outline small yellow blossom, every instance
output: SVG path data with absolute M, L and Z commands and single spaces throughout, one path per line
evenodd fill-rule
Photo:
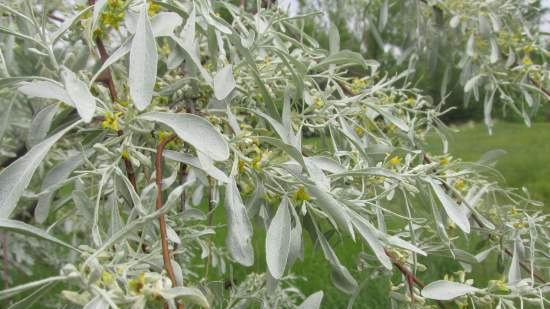
M 522 61 L 523 65 L 529 66 L 533 64 L 533 63 L 530 57 L 526 56 L 525 56 Z
M 151 2 L 148 8 L 148 12 L 149 16 L 153 16 L 158 13 L 159 10 L 160 12 L 161 7 L 160 5 L 153 2 Z
M 394 167 L 399 165 L 401 163 L 402 159 L 401 157 L 397 156 L 393 156 L 388 162 L 390 166 Z
M 357 94 L 367 87 L 367 82 L 363 79 L 355 78 L 352 80 L 351 87 L 351 91 L 353 94 Z
M 365 130 L 361 127 L 356 127 L 354 130 L 359 137 L 363 137 L 365 133 Z
M 324 101 L 319 97 L 315 97 L 313 101 L 314 106 L 318 108 L 322 108 L 324 105 Z
M 145 273 L 140 273 L 138 277 L 136 278 L 131 279 L 128 281 L 128 285 L 131 293 L 135 295 L 136 295 L 140 294 L 145 285 Z
M 455 181 L 454 184 L 455 189 L 459 190 L 460 191 L 464 190 L 466 187 L 466 183 L 463 179 L 459 179 Z
M 451 158 L 447 156 L 443 156 L 445 157 L 442 157 L 439 161 L 440 164 L 444 166 L 449 164 L 450 162 L 450 160 Z
M 305 188 L 306 187 L 301 186 L 295 193 L 294 195 L 294 199 L 299 202 L 306 201 L 310 200 L 311 198 L 307 192 Z
M 102 273 L 101 280 L 104 285 L 107 286 L 111 285 L 114 281 L 114 277 L 113 274 L 107 271 L 103 271 Z
M 130 156 L 128 151 L 126 149 L 121 152 L 121 157 L 126 160 L 128 160 Z
M 123 114 L 119 112 L 115 113 L 107 112 L 106 111 L 104 120 L 102 123 L 102 127 L 105 129 L 110 129 L 116 132 L 120 130 L 119 121 L 120 115 Z

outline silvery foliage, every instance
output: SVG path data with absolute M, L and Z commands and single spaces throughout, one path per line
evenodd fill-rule
M 340 48 L 337 31 L 331 30 L 330 50 L 325 50 L 302 30 L 303 21 L 318 13 L 290 17 L 280 10 L 259 8 L 254 15 L 228 3 L 199 0 L 157 2 L 159 13 L 142 1 L 122 2 L 123 22 L 109 32 L 102 28 L 110 1 L 99 1 L 92 7 L 78 7 L 58 0 L 49 4 L 18 1 L 2 4 L 2 124 L 2 156 L 15 160 L 0 172 L 0 229 L 40 240 L 40 251 L 47 251 L 52 267 L 59 267 L 59 274 L 0 291 L 0 299 L 12 299 L 11 308 L 19 308 L 40 300 L 46 306 L 65 302 L 79 308 L 150 308 L 166 302 L 174 308 L 176 300 L 190 306 L 210 308 L 319 308 L 323 295 L 321 291 L 306 298 L 293 287 L 292 265 L 303 256 L 304 241 L 311 239 L 325 256 L 334 286 L 353 297 L 364 292 L 356 279 L 363 272 L 392 274 L 404 268 L 421 277 L 426 266 L 421 263 L 437 255 L 459 262 L 465 270 L 453 281 L 445 274 L 421 290 L 409 285 L 411 277 L 404 275 L 389 291 L 393 302 L 423 308 L 433 305 L 429 299 L 479 303 L 498 303 L 509 308 L 524 302 L 546 303 L 547 286 L 537 281 L 535 272 L 547 265 L 548 217 L 527 194 L 498 186 L 492 166 L 500 151 L 489 152 L 477 162 L 463 162 L 444 155 L 429 155 L 423 147 L 426 134 L 444 134 L 438 106 L 407 82 L 410 72 L 394 75 L 383 74 L 375 60 L 366 60 L 358 53 Z M 364 246 L 365 267 L 349 270 L 340 260 L 328 235 L 335 233 Z M 503 265 L 507 280 L 472 284 L 468 272 L 496 256 Z M 163 266 L 157 220 L 164 213 L 177 286 L 172 286 Z M 237 263 L 248 267 L 266 261 L 265 274 L 251 274 L 236 286 L 215 280 Z M 164 153 L 164 174 L 155 176 L 156 145 L 171 132 L 178 136 Z M 38 253 L 18 243 L 10 245 L 10 259 L 25 255 L 25 268 Z M 254 233 L 266 229 L 265 257 L 254 252 Z M 155 210 L 156 177 L 161 177 L 165 204 Z M 114 102 L 106 86 L 105 72 L 111 72 L 119 95 Z M 96 35 L 102 37 L 110 57 L 99 62 Z M 136 172 L 137 185 L 134 189 L 127 171 L 128 162 Z M 213 234 L 226 233 L 225 245 L 212 241 Z M 510 83 L 510 87 L 534 91 L 522 83 Z M 63 286 L 61 294 L 51 295 L 54 286 Z M 64 18 L 64 22 L 53 21 L 48 14 Z M 502 87 L 501 78 L 493 86 Z
M 331 16 L 343 22 L 357 38 L 365 49 L 380 48 L 387 54 L 381 57 L 385 66 L 414 69 L 420 64 L 427 64 L 432 75 L 436 70 L 443 71 L 441 85 L 441 97 L 452 96 L 452 84 L 459 82 L 463 89 L 466 105 L 470 100 L 483 105 L 485 122 L 490 131 L 493 124 L 493 107 L 502 107 L 503 111 L 509 110 L 523 118 L 526 124 L 530 126 L 530 120 L 543 103 L 550 99 L 548 57 L 548 25 L 543 21 L 548 10 L 543 1 L 529 0 L 497 0 L 491 1 L 465 0 L 411 0 L 403 1 L 381 0 L 353 0 L 335 1 L 316 0 L 303 2 L 302 9 L 319 8 L 331 12 Z M 451 79 L 456 70 L 460 73 L 457 81 Z M 424 72 L 419 72 L 418 78 L 428 78 Z M 321 23 L 328 24 L 328 19 L 320 18 Z M 366 29 L 359 32 L 353 29 Z

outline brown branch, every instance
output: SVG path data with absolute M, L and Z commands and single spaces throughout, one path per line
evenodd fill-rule
M 157 188 L 156 209 L 161 209 L 163 205 L 162 190 L 162 180 L 163 170 L 162 165 L 163 161 L 162 160 L 163 153 L 166 146 L 170 141 L 174 140 L 177 137 L 174 133 L 167 138 L 161 141 L 157 146 L 155 163 L 156 183 Z M 159 225 L 161 241 L 163 261 L 165 269 L 166 270 L 171 281 L 173 287 L 177 286 L 177 282 L 174 271 L 172 266 L 168 244 L 167 235 L 167 229 L 165 215 L 161 214 L 159 217 Z M 183 304 L 177 303 L 178 309 L 183 309 Z
M 180 181 L 180 185 L 182 185 L 186 182 L 188 174 L 187 169 L 187 165 L 184 163 L 180 163 L 179 170 Z M 186 194 L 184 189 L 180 197 L 180 211 L 183 212 L 186 208 Z
M 418 278 L 404 265 L 399 261 L 385 248 L 385 254 L 389 257 L 393 264 L 405 277 L 407 281 L 412 302 L 414 303 L 414 294 L 413 287 L 415 283 L 421 289 L 425 287 L 425 284 Z M 442 309 L 446 309 L 445 305 L 441 301 L 437 301 L 438 306 Z
M 118 95 L 112 75 L 110 68 L 106 68 L 102 73 L 98 80 L 106 84 L 107 85 L 112 102 L 115 103 L 118 101 Z M 137 183 L 133 166 L 129 158 L 123 158 L 124 163 L 128 178 L 132 185 L 134 189 L 137 193 Z M 98 35 L 95 40 L 100 57 L 100 60 L 102 64 L 106 62 L 109 57 L 108 53 L 103 42 Z M 89 5 L 95 5 L 95 0 L 88 0 Z M 117 132 L 118 136 L 122 136 L 124 131 L 120 130 Z
M 523 262 L 521 261 L 519 261 L 519 263 L 520 267 L 530 274 L 532 273 L 534 278 L 540 281 L 540 283 L 545 284 L 546 282 L 542 276 L 531 270 L 531 268 Z M 505 248 L 504 251 L 509 257 L 513 257 L 513 254 L 509 249 Z

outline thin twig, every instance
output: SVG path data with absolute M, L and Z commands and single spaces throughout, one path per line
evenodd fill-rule
M 157 188 L 156 209 L 161 209 L 163 205 L 162 190 L 162 177 L 163 173 L 162 162 L 163 164 L 162 158 L 164 150 L 167 144 L 173 140 L 177 137 L 174 133 L 167 138 L 161 141 L 157 146 L 155 163 L 156 183 Z M 161 214 L 159 217 L 159 225 L 161 241 L 163 261 L 165 269 L 166 270 L 171 281 L 173 287 L 177 286 L 177 282 L 174 271 L 172 266 L 168 244 L 167 235 L 167 229 L 165 215 Z M 183 309 L 183 304 L 177 302 L 178 309 Z
M 413 284 L 415 284 L 421 289 L 425 287 L 425 284 L 418 278 L 404 265 L 396 259 L 393 256 L 389 251 L 385 249 L 385 252 L 392 262 L 394 266 L 396 266 L 399 270 L 405 277 L 409 286 L 409 291 L 411 299 L 414 304 L 414 297 Z M 445 305 L 441 301 L 437 301 L 438 306 L 442 309 L 446 309 Z

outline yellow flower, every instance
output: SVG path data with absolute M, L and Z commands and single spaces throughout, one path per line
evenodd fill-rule
M 528 66 L 533 64 L 533 63 L 529 56 L 525 56 L 522 61 L 523 65 L 524 65 Z
M 148 14 L 151 16 L 155 15 L 159 10 L 160 12 L 161 6 L 153 2 L 151 2 L 148 9 Z
M 299 202 L 306 201 L 310 200 L 311 198 L 307 192 L 304 186 L 302 186 L 295 192 L 294 197 L 294 199 Z
M 449 164 L 450 162 L 450 157 L 446 156 L 445 156 L 439 160 L 439 163 L 444 166 L 445 165 Z
M 238 167 L 239 173 L 243 173 L 245 170 L 246 163 L 242 160 L 239 160 L 238 165 Z
M 402 160 L 402 158 L 398 156 L 393 156 L 388 162 L 390 166 L 394 167 L 400 164 Z
M 142 290 L 145 285 L 145 273 L 140 273 L 138 277 L 136 278 L 131 279 L 128 281 L 128 285 L 131 293 L 135 295 L 140 294 Z
M 406 102 L 408 105 L 413 106 L 416 104 L 416 99 L 413 97 L 408 97 L 407 101 Z
M 351 91 L 353 94 L 357 94 L 367 87 L 367 83 L 365 80 L 357 78 L 354 78 L 352 81 L 351 87 Z
M 313 101 L 313 104 L 318 108 L 322 108 L 324 106 L 324 102 L 321 98 L 317 97 L 315 97 Z
M 356 133 L 359 137 L 363 137 L 365 133 L 365 130 L 361 127 L 357 127 L 354 129 Z
M 463 179 L 459 179 L 454 182 L 454 187 L 458 190 L 460 191 L 465 189 L 466 187 L 466 183 Z
M 104 120 L 102 123 L 102 127 L 105 129 L 110 129 L 116 132 L 120 130 L 119 121 L 120 115 L 123 114 L 119 112 L 115 113 L 107 112 L 106 111 Z
M 130 156 L 128 151 L 126 149 L 121 152 L 121 157 L 124 159 L 128 160 Z
M 104 285 L 107 286 L 111 285 L 114 281 L 114 277 L 113 274 L 107 271 L 103 271 L 102 274 L 101 280 Z

